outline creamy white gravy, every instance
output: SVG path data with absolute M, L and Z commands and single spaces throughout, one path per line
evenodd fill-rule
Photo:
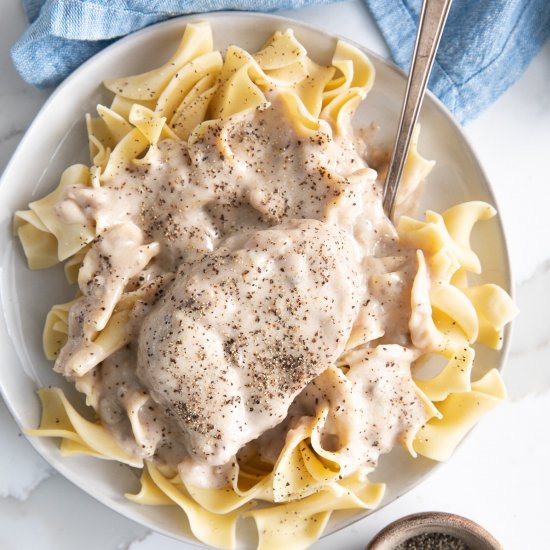
M 366 165 L 361 144 L 352 134 L 335 137 L 326 123 L 315 137 L 298 137 L 280 102 L 275 97 L 270 105 L 210 125 L 193 143 L 163 140 L 135 164 L 117 167 L 116 175 L 97 188 L 71 186 L 57 207 L 57 214 L 69 223 L 92 219 L 102 233 L 91 245 L 78 277 L 82 296 L 69 313 L 69 339 L 56 362 L 56 370 L 74 381 L 121 443 L 134 452 L 180 470 L 181 475 L 207 487 L 224 485 L 229 466 L 240 450 L 255 446 L 266 460 L 274 461 L 284 442 L 286 430 L 302 416 L 314 416 L 319 406 L 330 408 L 322 436 L 327 449 L 349 455 L 349 469 L 376 463 L 378 456 L 424 422 L 426 413 L 411 382 L 410 365 L 416 356 L 409 339 L 410 291 L 416 266 L 413 252 L 400 246 L 394 228 L 383 213 L 377 174 Z M 111 318 L 123 293 L 131 311 L 122 346 L 106 358 L 94 338 Z

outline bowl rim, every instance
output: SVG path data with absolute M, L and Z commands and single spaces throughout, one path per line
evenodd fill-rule
M 492 534 L 476 522 L 461 515 L 445 512 L 419 512 L 402 517 L 389 524 L 377 533 L 367 546 L 365 550 L 389 550 L 415 536 L 420 534 L 437 532 L 454 536 L 461 539 L 461 533 L 466 534 L 469 538 L 484 546 L 479 550 L 503 550 L 501 545 Z

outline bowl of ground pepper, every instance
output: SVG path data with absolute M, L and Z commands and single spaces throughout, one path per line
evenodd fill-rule
M 479 525 L 471 520 L 461 516 L 442 512 L 425 512 L 406 516 L 390 524 L 377 534 L 365 550 L 503 550 L 501 545 L 492 535 Z

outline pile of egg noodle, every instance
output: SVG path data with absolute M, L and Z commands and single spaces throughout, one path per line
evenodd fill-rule
M 265 89 L 277 88 L 298 135 L 311 136 L 320 130 L 320 121 L 328 122 L 334 133 L 349 127 L 352 114 L 373 85 L 373 66 L 359 50 L 339 41 L 330 67 L 322 67 L 313 62 L 291 31 L 278 32 L 254 55 L 232 45 L 224 57 L 214 49 L 209 24 L 188 24 L 178 49 L 166 64 L 146 74 L 105 82 L 115 96 L 110 107 L 98 106 L 99 117 L 86 119 L 93 166 L 73 165 L 64 172 L 57 190 L 16 214 L 15 227 L 32 269 L 43 269 L 64 260 L 68 282 L 75 283 L 89 243 L 99 235 L 99 228 L 90 223 L 65 225 L 53 213 L 65 186 L 77 183 L 98 188 L 120 163 L 137 162 L 162 139 L 195 140 L 212 120 L 231 116 L 266 103 Z M 61 438 L 61 453 L 67 455 L 82 453 L 143 468 L 140 492 L 125 496 L 138 504 L 179 506 L 187 516 L 193 534 L 203 543 L 222 548 L 234 548 L 238 518 L 253 517 L 259 532 L 259 549 L 306 548 L 321 535 L 333 510 L 373 509 L 385 493 L 383 484 L 369 482 L 364 468 L 343 478 L 345 455 L 325 451 L 318 440 L 326 409 L 289 432 L 283 449 L 274 467 L 269 471 L 251 462 L 234 476 L 232 486 L 221 489 L 196 488 L 121 448 L 107 428 L 80 415 L 57 387 L 38 391 L 43 405 L 41 426 L 28 434 Z M 413 456 L 419 454 L 438 461 L 446 460 L 478 419 L 506 396 L 499 373 L 493 369 L 476 382 L 471 380 L 474 352 L 471 346 L 476 341 L 497 350 L 501 344 L 503 328 L 517 312 L 507 293 L 493 283 L 469 287 L 467 273 L 481 273 L 480 261 L 468 244 L 473 224 L 496 215 L 493 207 L 481 202 L 468 202 L 441 213 L 427 212 L 425 222 L 402 216 L 396 227 L 401 242 L 417 249 L 418 270 L 411 292 L 411 316 L 423 330 L 410 332 L 412 344 L 427 355 L 442 355 L 447 365 L 432 379 L 414 380 L 419 394 L 430 411 L 431 419 L 403 443 Z M 106 357 L 128 342 L 125 327 L 133 306 L 132 297 L 122 297 L 107 324 L 93 338 Z M 53 307 L 45 323 L 44 346 L 47 358 L 54 359 L 66 340 L 70 303 Z M 414 145 L 408 160 L 406 175 L 426 171 L 426 161 L 418 156 Z

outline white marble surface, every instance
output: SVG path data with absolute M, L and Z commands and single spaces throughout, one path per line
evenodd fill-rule
M 349 528 L 317 542 L 315 550 L 339 548 L 360 550 L 381 527 L 403 515 L 419 511 L 438 510 L 458 513 L 476 520 L 493 533 L 507 549 L 550 549 L 550 532 L 545 524 L 548 506 L 546 495 L 550 494 L 550 439 L 547 420 L 550 416 L 550 218 L 547 211 L 550 200 L 550 178 L 547 165 L 550 143 L 550 41 L 517 83 L 466 130 L 493 184 L 508 234 L 514 271 L 517 283 L 517 301 L 522 312 L 515 326 L 511 355 L 504 373 L 511 399 L 483 420 L 449 462 L 424 483 L 391 505 Z M 76 548 L 83 550 L 183 550 L 192 547 L 153 533 L 105 508 L 57 474 L 38 456 L 21 434 L 0 399 L 0 550 L 64 550 Z M 3 0 L 0 24 L 0 172 L 4 168 L 29 124 L 48 96 L 49 92 L 35 90 L 20 80 L 9 61 L 9 48 L 26 26 L 19 0 Z M 340 4 L 309 8 L 284 14 L 337 32 L 361 43 L 384 56 L 388 52 L 361 0 L 352 0 Z

